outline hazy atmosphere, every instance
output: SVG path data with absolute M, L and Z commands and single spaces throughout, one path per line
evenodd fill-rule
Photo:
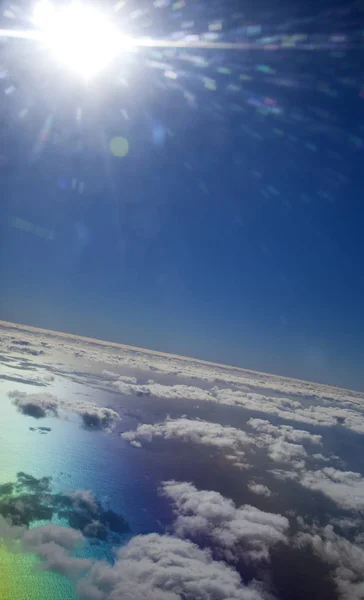
M 0 267 L 2 290 L 0 317 L 7 320 L 331 384 L 364 389 L 361 365 L 364 353 L 362 204 L 361 199 L 363 147 L 362 34 L 364 14 L 360 2 L 267 0 L 263 3 L 197 0 L 102 3 L 103 17 L 113 22 L 110 33 L 102 19 L 97 27 L 89 13 L 59 11 L 60 32 L 52 43 L 43 35 L 52 33 L 51 2 L 28 3 L 24 0 L 17 4 L 4 2 L 1 20 L 0 133 L 3 141 L 0 160 L 2 209 Z M 115 58 L 112 41 L 116 30 L 124 45 Z M 17 30 L 40 36 L 40 41 L 13 37 Z M 80 57 L 76 51 L 82 42 L 85 49 Z M 74 27 L 66 45 L 67 27 Z
M 364 288 L 363 183 L 364 121 L 364 1 L 261 0 L 3 0 L 0 13 L 0 600 L 364 600 Z

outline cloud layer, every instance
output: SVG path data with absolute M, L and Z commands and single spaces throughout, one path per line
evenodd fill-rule
M 300 545 L 309 545 L 317 556 L 322 560 L 334 568 L 334 580 L 337 586 L 341 600 L 363 600 L 364 596 L 364 548 L 336 534 L 332 525 L 329 525 L 324 528 L 313 533 L 302 533 L 297 536 L 297 543 Z
M 295 481 L 307 489 L 321 492 L 328 497 L 340 507 L 345 509 L 360 510 L 364 510 L 364 476 L 359 473 L 350 471 L 343 471 L 330 467 L 326 467 L 313 471 L 305 469 L 299 472 L 295 471 L 273 471 L 276 476 L 282 479 L 291 480 Z
M 38 419 L 48 417 L 60 417 L 62 412 L 72 412 L 78 414 L 81 418 L 84 427 L 93 430 L 106 430 L 111 429 L 116 421 L 120 419 L 119 413 L 110 408 L 101 407 L 83 400 L 65 400 L 50 394 L 42 393 L 29 394 L 16 390 L 8 393 L 13 403 L 22 414 Z
M 165 421 L 154 424 L 142 424 L 138 426 L 137 430 L 123 433 L 121 437 L 133 444 L 150 442 L 155 438 L 162 438 L 166 440 L 176 439 L 187 442 L 215 447 L 225 452 L 229 452 L 227 456 L 238 466 L 244 466 L 244 447 L 254 444 L 254 438 L 242 430 L 231 427 L 209 422 L 202 420 L 195 420 L 186 418 L 172 419 L 167 418 Z
M 237 572 L 222 562 L 214 560 L 209 550 L 202 550 L 190 541 L 166 535 L 150 534 L 143 536 L 136 536 L 124 547 L 117 551 L 115 562 L 113 566 L 101 562 L 94 565 L 86 578 L 79 582 L 77 590 L 80 597 L 89 600 L 160 600 L 211 600 L 263 600 L 264 596 L 257 585 L 245 586 L 241 580 Z
M 199 490 L 192 484 L 187 482 L 165 481 L 162 486 L 162 491 L 173 503 L 176 514 L 176 519 L 173 525 L 174 532 L 181 537 L 189 537 L 196 540 L 209 540 L 222 557 L 233 562 L 240 557 L 250 561 L 269 560 L 269 552 L 271 547 L 278 543 L 286 543 L 289 523 L 286 517 L 276 514 L 262 511 L 252 506 L 246 505 L 237 508 L 232 500 L 226 498 L 214 491 Z

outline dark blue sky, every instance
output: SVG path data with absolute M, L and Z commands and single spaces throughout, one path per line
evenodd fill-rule
M 233 364 L 253 369 L 364 389 L 362 366 L 364 355 L 364 247 L 363 224 L 364 93 L 361 88 L 363 52 L 359 35 L 363 17 L 337 3 L 305 4 L 266 2 L 266 8 L 232 16 L 232 3 L 212 5 L 197 1 L 176 12 L 167 4 L 162 15 L 150 4 L 150 34 L 170 36 L 193 17 L 192 33 L 207 32 L 211 23 L 222 22 L 221 39 L 237 41 L 248 39 L 258 47 L 275 36 L 276 49 L 258 48 L 248 51 L 192 50 L 169 53 L 146 51 L 118 60 L 89 88 L 48 63 L 40 50 L 29 52 L 29 42 L 10 41 L 4 45 L 4 72 L 0 80 L 1 189 L 0 318 L 13 321 Z M 130 144 L 127 157 L 115 158 L 108 147 L 113 136 L 124 136 Z M 305 33 L 306 39 L 292 42 L 292 35 Z

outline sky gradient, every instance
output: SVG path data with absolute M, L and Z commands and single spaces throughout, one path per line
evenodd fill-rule
M 288 3 L 281 6 L 279 25 L 271 2 L 270 11 L 251 8 L 222 31 L 223 39 L 245 39 L 247 23 L 259 25 L 258 40 L 264 35 L 286 35 L 304 31 L 316 37 L 312 49 L 284 48 L 231 53 L 218 50 L 169 53 L 146 51 L 113 65 L 90 89 L 43 63 L 26 74 L 16 58 L 29 47 L 14 50 L 14 40 L 8 42 L 6 74 L 0 81 L 0 134 L 5 141 L 0 160 L 1 195 L 0 242 L 1 319 L 184 355 L 351 388 L 364 389 L 362 363 L 364 355 L 363 276 L 364 245 L 362 227 L 364 212 L 361 199 L 364 123 L 360 70 L 363 48 L 353 45 L 361 22 L 352 9 L 341 15 L 339 3 L 323 3 L 317 18 L 317 8 L 297 3 L 294 22 Z M 163 15 L 154 8 L 150 16 L 154 36 L 182 30 L 192 8 L 177 11 L 166 5 Z M 195 28 L 226 20 L 233 3 L 217 4 L 214 16 L 202 2 L 196 3 Z M 109 143 L 116 135 L 127 138 L 130 152 L 123 158 L 112 156 Z M 332 35 L 340 31 L 344 40 L 332 42 Z

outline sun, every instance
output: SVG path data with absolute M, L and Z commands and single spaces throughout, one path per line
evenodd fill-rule
M 97 74 L 112 61 L 129 42 L 127 38 L 123 37 L 118 30 L 103 12 L 90 5 L 76 1 L 65 4 L 61 7 L 57 7 L 47 0 L 40 0 L 34 7 L 32 22 L 40 34 L 42 39 L 55 57 L 63 66 L 85 79 L 89 80 Z

